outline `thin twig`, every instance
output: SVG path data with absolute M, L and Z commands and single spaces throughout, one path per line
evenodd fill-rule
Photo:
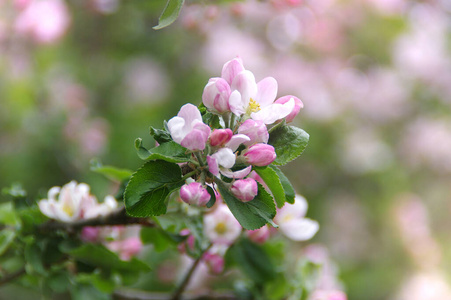
M 131 217 L 126 214 L 125 207 L 108 215 L 90 219 L 85 219 L 69 223 L 50 221 L 40 225 L 37 227 L 38 231 L 44 231 L 42 232 L 52 231 L 60 229 L 72 232 L 79 230 L 86 226 L 106 226 L 123 225 L 127 225 L 136 224 L 149 227 L 154 227 L 155 223 L 151 222 L 146 218 L 139 218 Z
M 182 294 L 188 285 L 192 275 L 199 264 L 202 258 L 204 253 L 211 247 L 211 243 L 206 249 L 202 251 L 202 252 L 196 260 L 195 260 L 180 284 L 176 290 L 175 291 L 171 299 L 172 300 L 179 300 Z

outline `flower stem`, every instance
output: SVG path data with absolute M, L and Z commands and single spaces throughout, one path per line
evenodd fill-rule
M 206 249 L 201 252 L 199 256 L 193 263 L 180 284 L 175 291 L 171 299 L 172 300 L 179 300 L 182 294 L 186 288 L 194 272 L 198 266 L 202 258 L 204 253 L 212 246 L 210 244 Z
M 201 153 L 199 152 L 194 152 L 194 154 L 196 157 L 198 161 L 200 166 L 202 167 L 205 166 L 204 162 L 201 156 Z
M 196 170 L 193 171 L 188 173 L 181 178 L 181 181 L 184 181 L 188 178 L 196 174 L 197 174 L 198 171 Z

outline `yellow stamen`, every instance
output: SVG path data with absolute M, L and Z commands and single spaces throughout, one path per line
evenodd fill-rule
M 221 222 L 219 222 L 215 227 L 215 231 L 219 234 L 223 234 L 227 231 L 227 227 L 225 223 Z
M 283 217 L 283 222 L 287 222 L 293 219 L 293 215 L 289 214 L 287 214 L 287 215 Z
M 248 110 L 249 114 L 253 112 L 257 112 L 261 110 L 261 108 L 259 104 L 260 103 L 257 103 L 254 99 L 250 98 L 250 100 Z
M 74 215 L 74 211 L 70 204 L 66 202 L 65 202 L 62 207 L 62 209 L 67 215 L 71 217 L 72 216 Z

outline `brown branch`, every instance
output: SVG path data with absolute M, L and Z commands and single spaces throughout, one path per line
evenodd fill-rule
M 129 290 L 118 290 L 113 293 L 113 299 L 116 300 L 165 300 L 172 299 L 171 295 L 167 293 L 162 293 L 148 292 Z M 183 300 L 239 300 L 233 293 L 207 293 L 209 294 L 195 295 L 189 295 L 185 294 L 183 297 Z
M 155 223 L 152 222 L 146 218 L 139 218 L 131 217 L 126 214 L 125 208 L 122 208 L 108 215 L 95 218 L 79 220 L 77 221 L 68 223 L 52 221 L 47 222 L 38 226 L 37 227 L 38 231 L 43 232 L 58 230 L 62 229 L 70 232 L 74 232 L 80 230 L 84 227 L 89 226 L 95 227 L 96 226 L 105 226 L 126 225 L 130 225 L 134 224 L 149 227 L 154 227 Z
M 0 286 L 1 286 L 10 282 L 20 277 L 26 273 L 25 267 L 15 272 L 14 273 L 8 274 L 0 279 Z

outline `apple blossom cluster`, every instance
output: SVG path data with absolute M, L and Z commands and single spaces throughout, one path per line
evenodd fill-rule
M 43 214 L 50 218 L 63 222 L 71 222 L 84 219 L 88 219 L 108 215 L 118 208 L 118 204 L 114 197 L 109 195 L 105 197 L 104 203 L 99 203 L 96 198 L 96 197 L 90 194 L 90 187 L 84 183 L 77 184 L 74 180 L 62 187 L 52 187 L 48 192 L 48 198 L 39 201 L 38 204 L 39 208 Z
M 114 197 L 110 195 L 106 196 L 103 203 L 99 203 L 94 195 L 90 195 L 90 187 L 84 183 L 77 184 L 74 180 L 61 187 L 52 187 L 48 192 L 48 198 L 39 201 L 38 206 L 41 212 L 51 219 L 66 223 L 102 217 L 109 215 L 118 210 L 118 203 Z M 112 251 L 118 253 L 121 259 L 128 260 L 133 256 L 140 252 L 142 248 L 142 243 L 139 237 L 139 227 L 133 226 L 135 228 L 120 225 L 116 226 L 106 226 L 98 227 L 84 226 L 81 232 L 81 239 L 86 242 L 103 244 Z
M 301 100 L 294 96 L 285 96 L 276 100 L 277 90 L 277 81 L 271 77 L 267 77 L 257 83 L 252 72 L 245 69 L 241 58 L 236 58 L 224 64 L 221 77 L 210 78 L 204 90 L 202 97 L 203 104 L 209 112 L 219 117 L 219 128 L 212 128 L 204 123 L 200 110 L 192 104 L 186 104 L 180 110 L 177 116 L 170 119 L 167 125 L 170 135 L 174 141 L 195 154 L 196 164 L 207 169 L 209 173 L 217 177 L 223 176 L 234 180 L 229 187 L 231 193 L 237 198 L 244 202 L 252 201 L 258 193 L 257 183 L 252 177 L 247 177 L 251 172 L 253 167 L 264 167 L 270 165 L 277 157 L 274 146 L 268 144 L 269 136 L 268 130 L 283 121 L 287 123 L 291 122 L 303 106 Z M 213 182 L 214 178 L 199 177 L 199 181 L 191 182 L 181 187 L 180 198 L 188 204 L 206 205 L 210 199 L 210 195 L 205 187 L 205 181 Z

